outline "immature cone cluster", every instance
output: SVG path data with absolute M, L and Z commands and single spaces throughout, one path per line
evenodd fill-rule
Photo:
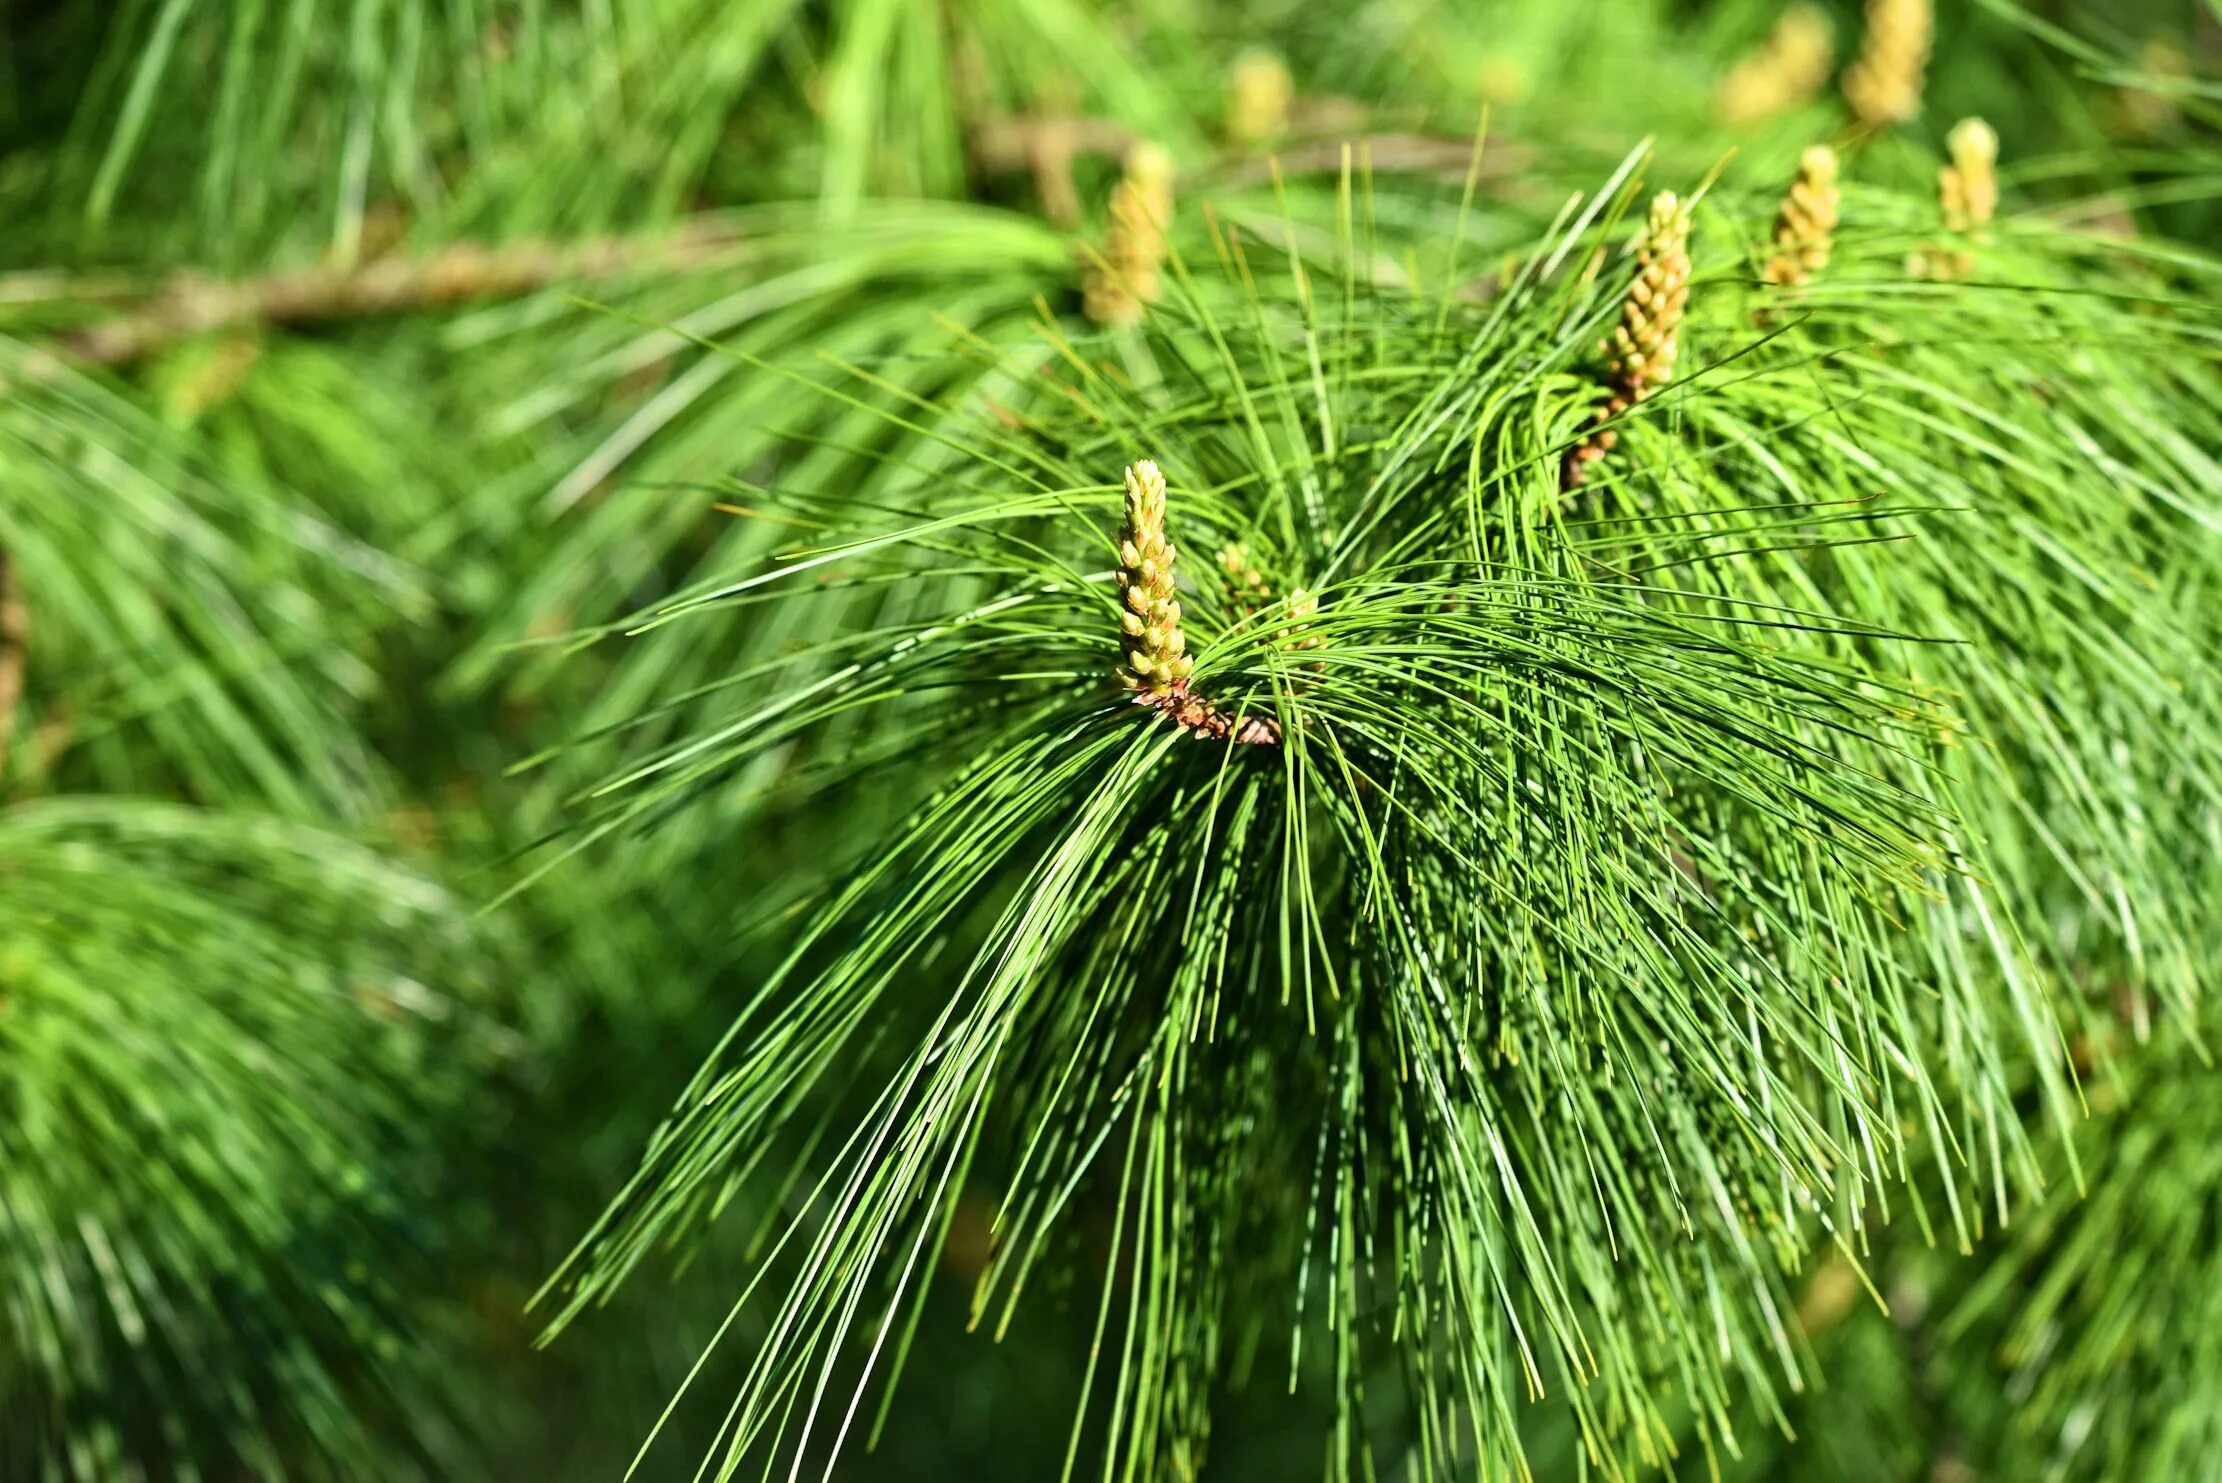
M 1688 241 L 1691 228 L 1691 209 L 1672 192 L 1660 192 L 1651 203 L 1645 235 L 1637 251 L 1639 270 L 1623 301 L 1621 319 L 1610 346 L 1613 370 L 1623 396 L 1634 403 L 1671 379 L 1678 352 L 1678 335 L 1686 304 L 1690 272 Z
M 1319 604 L 1317 593 L 1307 588 L 1297 588 L 1291 592 L 1288 600 L 1289 620 L 1287 646 L 1299 650 L 1309 650 L 1321 647 L 1325 640 L 1314 626 Z
M 1488 54 L 1481 59 L 1475 70 L 1475 90 L 1480 99 L 1494 107 L 1509 107 L 1526 101 L 1532 91 L 1533 83 L 1528 70 L 1514 57 L 1502 54 Z
M 1225 575 L 1235 603 L 1247 613 L 1259 612 L 1271 598 L 1271 585 L 1263 570 L 1255 562 L 1246 543 L 1237 542 L 1221 549 L 1216 557 Z
M 1267 144 L 1285 132 L 1295 88 L 1288 67 L 1277 55 L 1266 51 L 1249 51 L 1235 60 L 1228 79 L 1226 133 L 1230 143 L 1249 150 Z
M 1098 323 L 1121 325 L 1138 321 L 1145 305 L 1157 301 L 1161 290 L 1160 270 L 1167 253 L 1166 230 L 1174 209 L 1173 175 L 1170 157 L 1155 144 L 1140 142 L 1128 148 L 1121 181 L 1114 187 L 1109 209 L 1109 224 L 1099 263 L 1092 264 L 1084 288 L 1084 311 Z
M 1825 84 L 1834 63 L 1833 28 L 1824 10 L 1806 0 L 1799 0 L 1785 9 L 1763 43 L 1735 64 L 1723 78 L 1715 94 L 1715 110 L 1722 121 L 1733 126 L 1751 125 L 1780 114 L 1811 99 Z
M 1950 162 L 1939 171 L 1939 199 L 1946 228 L 1964 238 L 1979 238 L 1994 218 L 1998 199 L 1996 164 L 1999 142 L 1994 130 L 1980 118 L 1968 118 L 1956 125 L 1946 141 Z M 1932 246 L 1914 254 L 1908 264 L 1915 276 L 1943 279 L 1963 278 L 1974 269 L 1973 258 L 1961 247 Z
M 1228 715 L 1188 688 L 1194 660 L 1186 651 L 1175 578 L 1177 551 L 1166 533 L 1166 483 L 1154 461 L 1139 460 L 1125 471 L 1126 513 L 1119 539 L 1123 662 L 1118 673 L 1138 704 L 1160 711 L 1195 736 L 1251 744 L 1274 744 L 1280 740 L 1279 727 L 1269 719 Z
M 1767 282 L 1784 287 L 1804 284 L 1827 266 L 1839 214 L 1838 161 L 1829 147 L 1815 144 L 1803 152 L 1798 173 L 1779 206 L 1773 232 L 1775 252 L 1763 272 Z
M 2109 112 L 2116 132 L 2135 138 L 2149 137 L 2164 133 L 2180 123 L 2184 114 L 2177 98 L 2178 90 L 2188 96 L 2195 73 L 2192 59 L 2178 40 L 2158 35 L 2148 40 L 2139 52 L 2134 71 L 2158 86 L 2128 86 L 2121 91 Z
M 1166 484 L 1153 461 L 1141 460 L 1125 471 L 1126 517 L 1120 536 L 1122 611 L 1125 657 L 1122 679 L 1133 689 L 1165 697 L 1186 683 L 1194 664 L 1186 652 L 1175 582 L 1177 552 L 1165 533 Z
M 1866 31 L 1862 51 L 1844 76 L 1843 91 L 1860 122 L 1879 127 L 1913 119 L 1920 111 L 1926 69 L 1933 37 L 1932 0 L 1867 0 Z
M 1221 549 L 1217 558 L 1224 572 L 1233 602 L 1247 617 L 1265 613 L 1273 604 L 1273 584 L 1253 558 L 1246 543 L 1235 543 Z M 1285 609 L 1287 625 L 1280 642 L 1286 647 L 1303 651 L 1320 647 L 1324 639 L 1312 629 L 1318 608 L 1318 597 L 1315 591 L 1299 587 L 1288 592 Z
M 1619 324 L 1605 345 L 1613 390 L 1598 414 L 1601 423 L 1612 419 L 1671 379 L 1678 354 L 1680 328 L 1687 300 L 1690 271 L 1688 244 L 1692 221 L 1689 204 L 1670 191 L 1658 193 L 1651 204 L 1646 229 L 1637 250 L 1638 273 L 1623 299 Z M 1615 431 L 1603 426 L 1569 457 L 1561 479 L 1567 489 L 1582 483 L 1588 467 L 1618 442 Z
M 1981 118 L 1966 118 L 1956 125 L 1946 140 L 1951 163 L 1940 170 L 1940 196 L 1947 227 L 1959 233 L 1980 233 L 1994 218 L 1998 197 L 1996 169 L 1999 142 L 1995 131 Z

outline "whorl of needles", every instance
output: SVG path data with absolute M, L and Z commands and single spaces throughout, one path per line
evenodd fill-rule
M 1130 146 L 1125 158 L 1123 176 L 1113 191 L 1109 207 L 1109 223 L 1099 262 L 1092 264 L 1084 287 L 1084 309 L 1090 319 L 1102 324 L 1123 325 L 1138 322 L 1145 306 L 1156 301 L 1161 292 L 1160 269 L 1167 252 L 1166 231 L 1174 209 L 1173 173 L 1170 158 L 1160 147 L 1145 141 Z
M 1669 190 L 1655 196 L 1650 206 L 1645 232 L 1637 247 L 1638 272 L 1622 300 L 1619 324 L 1605 345 L 1613 390 L 1598 412 L 1598 422 L 1608 422 L 1671 380 L 1679 348 L 1679 331 L 1686 306 L 1690 273 L 1688 242 L 1692 224 L 1690 205 Z M 1583 482 L 1587 467 L 1617 443 L 1616 431 L 1603 426 L 1569 456 L 1562 472 L 1562 486 L 1571 489 Z
M 1734 65 L 1715 90 L 1715 109 L 1722 122 L 1735 126 L 1750 125 L 1778 115 L 1813 98 L 1826 82 L 1834 61 L 1833 27 L 1820 6 L 1800 0 L 1785 9 L 1763 42 Z
M 1135 703 L 1159 710 L 1196 737 L 1269 745 L 1280 740 L 1279 726 L 1267 719 L 1229 715 L 1188 688 L 1194 660 L 1187 652 L 1176 585 L 1177 551 L 1166 532 L 1166 482 L 1154 461 L 1139 460 L 1125 470 L 1125 519 L 1119 537 L 1122 643 L 1121 682 L 1135 692 Z
M 1866 31 L 1861 53 L 1844 75 L 1843 93 L 1861 124 L 1884 126 L 1911 120 L 1919 114 L 1928 59 L 1933 38 L 1932 0 L 1867 0 Z
M 1266 145 L 1286 131 L 1295 86 L 1288 68 L 1280 57 L 1269 51 L 1256 50 L 1243 53 L 1234 63 L 1229 73 L 1225 130 L 1229 142 L 1242 149 L 1255 149 Z
M 1775 253 L 1763 271 L 1767 282 L 1780 286 L 1802 285 L 1827 266 L 1839 216 L 1838 163 L 1834 152 L 1825 145 L 1814 145 L 1802 152 L 1799 170 L 1778 208 L 1773 234 Z

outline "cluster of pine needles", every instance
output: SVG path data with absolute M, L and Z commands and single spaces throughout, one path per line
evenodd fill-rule
M 986 1219 L 971 1321 L 1001 1335 L 1045 1272 L 1084 1258 L 1092 1326 L 1065 1475 L 1187 1478 L 1209 1454 L 1214 1395 L 1260 1368 L 1324 1406 L 1328 1476 L 1525 1476 L 1532 1400 L 1565 1407 L 1587 1463 L 1614 1476 L 1741 1449 L 1737 1421 L 1805 1385 L 1812 1361 L 1796 1281 L 1819 1248 L 1857 1267 L 1900 1227 L 1965 1251 L 2078 1170 L 2043 1153 L 2074 1130 L 2094 1046 L 2159 1021 L 2195 1029 L 2218 824 L 2214 266 L 2176 251 L 1992 221 L 1986 160 L 1957 152 L 1936 196 L 1858 186 L 1816 149 L 1778 196 L 1716 184 L 1647 196 L 1638 154 L 1531 243 L 1487 295 L 1374 281 L 1364 178 L 1346 175 L 1342 237 L 1314 254 L 1212 217 L 1167 254 L 1153 312 L 1085 338 L 1046 320 L 1029 341 L 955 347 L 994 362 L 996 395 L 878 404 L 896 439 L 868 501 L 801 482 L 733 485 L 730 511 L 784 532 L 784 550 L 640 615 L 633 632 L 766 626 L 787 637 L 726 677 L 739 701 L 637 757 L 599 788 L 602 830 L 682 812 L 783 759 L 761 805 L 856 846 L 791 891 L 798 933 L 548 1296 L 561 1326 L 760 1177 L 785 1191 L 786 1217 L 734 1308 L 754 1314 L 709 1476 L 836 1455 L 873 1429 L 868 1397 L 899 1373 L 953 1224 Z M 815 393 L 870 399 L 873 377 Z

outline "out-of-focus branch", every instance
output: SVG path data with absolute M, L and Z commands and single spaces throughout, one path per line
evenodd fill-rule
M 1339 171 L 1346 148 L 1353 160 L 1367 160 L 1375 170 L 1463 179 L 1472 162 L 1473 140 L 1402 131 L 1361 132 L 1364 123 L 1346 110 L 1312 109 L 1321 119 L 1319 131 L 1299 133 L 1272 151 L 1230 150 L 1186 175 L 1183 189 L 1244 188 L 1270 180 L 1276 164 L 1285 175 Z M 1018 115 L 989 121 L 973 129 L 969 142 L 975 167 L 987 174 L 1030 174 L 1045 215 L 1061 226 L 1075 225 L 1081 212 L 1071 176 L 1072 161 L 1088 155 L 1119 159 L 1136 141 L 1134 133 L 1114 121 L 1085 117 Z M 1492 140 L 1481 161 L 1484 179 L 1518 174 L 1529 162 L 1528 152 Z
M 42 348 L 57 362 L 79 366 L 124 367 L 181 340 L 221 330 L 306 325 L 421 311 L 528 294 L 556 283 L 694 266 L 730 247 L 741 234 L 726 220 L 706 216 L 660 232 L 573 242 L 459 243 L 417 256 L 391 255 L 348 267 L 316 267 L 230 280 L 185 270 L 147 289 L 114 274 L 78 279 L 42 273 L 0 282 L 0 302 L 66 298 L 128 305 L 111 318 L 60 334 Z M 1472 141 L 1407 132 L 1344 133 L 1295 137 L 1276 152 L 1230 151 L 1193 172 L 1184 184 L 1192 189 L 1246 188 L 1269 180 L 1276 165 L 1287 175 L 1339 170 L 1346 151 L 1375 170 L 1463 178 L 1472 160 Z M 1120 158 L 1136 139 L 1116 121 L 1082 117 L 1013 116 L 975 128 L 969 143 L 976 166 L 986 173 L 1030 173 L 1044 214 L 1062 228 L 1077 224 L 1083 212 L 1071 174 L 1074 159 L 1092 155 Z M 1481 163 L 1487 179 L 1516 174 L 1526 164 L 1526 152 L 1492 142 Z M 1344 111 L 1325 110 L 1320 125 L 1359 123 Z
M 1350 139 L 1326 138 L 1294 144 L 1268 154 L 1224 158 L 1208 177 L 1208 183 L 1233 189 L 1270 181 L 1276 164 L 1284 175 L 1313 174 L 1339 171 L 1347 149 L 1349 159 L 1378 171 L 1462 180 L 1473 163 L 1473 140 L 1409 133 L 1389 132 L 1360 135 Z M 1492 141 L 1480 161 L 1481 178 L 1488 179 L 1517 174 L 1529 162 L 1526 152 Z
M 122 366 L 179 340 L 214 331 L 268 325 L 299 325 L 426 310 L 526 294 L 559 282 L 588 280 L 643 270 L 685 268 L 707 260 L 739 240 L 738 230 L 727 221 L 704 217 L 658 233 L 597 238 L 573 243 L 530 241 L 494 245 L 461 243 L 418 256 L 390 256 L 347 268 L 319 267 L 228 281 L 186 271 L 165 280 L 142 304 L 118 317 L 63 334 L 49 347 L 61 360 L 79 365 Z
M 1072 176 L 1072 163 L 1078 156 L 1091 155 L 1120 158 L 1135 141 L 1133 133 L 1115 121 L 1082 117 L 1018 115 L 988 121 L 973 129 L 968 143 L 974 166 L 986 174 L 1029 173 L 1045 216 L 1060 228 L 1075 225 L 1080 217 L 1080 204 Z
M 11 560 L 5 548 L 0 548 L 0 777 L 4 777 L 9 744 L 24 691 L 28 656 L 29 616 Z

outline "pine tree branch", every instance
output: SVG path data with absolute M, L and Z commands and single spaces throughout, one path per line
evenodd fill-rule
M 698 265 L 735 244 L 741 234 L 730 221 L 703 216 L 653 233 L 597 238 L 575 243 L 524 241 L 503 244 L 459 243 L 416 257 L 390 256 L 347 268 L 319 267 L 226 281 L 188 270 L 174 275 L 156 288 L 141 307 L 111 320 L 58 336 L 50 347 L 61 360 L 81 366 L 123 367 L 182 339 L 219 330 L 260 326 L 301 325 L 423 311 L 531 293 L 560 281 L 592 279 L 645 270 L 681 269 Z M 113 280 L 101 280 L 105 297 L 114 294 Z

